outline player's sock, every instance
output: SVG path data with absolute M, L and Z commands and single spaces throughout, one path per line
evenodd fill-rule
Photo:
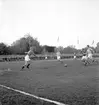
M 93 63 L 97 63 L 98 65 L 98 60 L 94 59 L 93 58 Z
M 92 59 L 92 62 L 95 62 L 97 60 Z
M 88 65 L 89 63 L 89 61 L 87 60 L 85 60 L 85 65 Z
M 62 63 L 64 62 L 60 60 L 61 64 Z
M 61 59 L 60 61 L 59 59 L 58 62 L 62 63 Z
M 28 64 L 27 67 L 29 69 L 30 64 Z
M 22 69 L 26 68 L 24 67 L 26 66 L 22 66 Z

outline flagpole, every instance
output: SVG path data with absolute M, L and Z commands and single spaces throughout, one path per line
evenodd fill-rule
M 77 35 L 77 46 L 79 50 L 79 37 Z
M 59 37 L 58 35 L 57 42 L 57 47 L 59 47 Z
M 92 44 L 92 47 L 96 47 L 94 45 L 94 41 L 93 39 L 91 46 Z
M 58 35 L 57 42 L 57 51 L 59 51 L 59 37 Z

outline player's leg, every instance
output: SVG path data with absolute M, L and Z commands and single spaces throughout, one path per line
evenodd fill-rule
M 78 57 L 74 56 L 74 60 L 75 59 Z
M 26 67 L 29 69 L 31 62 L 30 64 L 30 60 L 29 60 Z
M 45 57 L 46 61 L 48 59 L 46 55 Z
M 92 54 L 88 54 L 88 60 L 90 64 L 94 62 L 94 60 Z
M 28 60 L 28 55 L 26 55 L 25 58 L 25 64 L 22 66 L 21 70 L 22 70 L 27 66 Z
M 27 65 L 28 63 L 29 62 L 25 60 L 25 64 L 22 66 L 21 70 L 23 70 Z
M 81 61 L 84 62 L 85 62 L 86 59 L 85 56 L 82 56 Z
M 88 60 L 87 56 L 82 56 L 81 60 L 85 66 L 88 65 Z
M 61 61 L 61 56 L 57 56 L 57 61 L 61 63 L 63 63 L 62 59 Z
M 48 58 L 46 53 L 45 56 L 45 60 L 49 59 Z
M 93 59 L 93 53 L 92 55 L 91 53 L 90 58 L 92 61 L 92 63 L 98 63 L 98 59 L 97 61 L 94 57 Z
M 99 62 L 97 59 L 93 58 L 93 55 L 92 57 L 92 62 L 96 64 L 98 64 Z
M 57 56 L 57 61 L 60 61 L 60 56 Z
M 25 67 L 25 66 L 24 64 L 21 69 L 22 71 Z
M 22 67 L 23 70 L 25 67 L 29 68 L 30 64 L 30 60 L 29 55 L 26 55 L 25 58 L 25 63 Z
M 89 63 L 88 58 L 86 58 L 85 60 L 85 64 L 84 62 L 85 66 L 86 66 L 90 64 L 90 61 Z

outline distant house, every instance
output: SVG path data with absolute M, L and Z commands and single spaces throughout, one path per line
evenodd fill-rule
M 50 53 L 54 53 L 55 52 L 55 48 L 57 47 L 53 46 L 49 46 L 45 45 L 44 48 L 46 52 Z

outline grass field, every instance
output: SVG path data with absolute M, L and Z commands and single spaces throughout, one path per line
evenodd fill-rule
M 34 98 L 33 97 L 21 94 L 21 93 L 6 89 L 7 88 L 1 87 L 0 88 L 0 105 L 56 105 L 56 104 L 44 101 Z
M 67 67 L 63 67 L 65 66 L 56 61 L 45 61 L 41 60 L 43 61 L 33 61 L 31 66 L 30 69 L 31 70 L 25 69 L 24 71 L 20 71 L 21 67 L 24 63 L 23 61 L 17 62 L 1 62 L 0 65 L 0 84 L 1 84 L 17 89 L 33 94 L 39 96 L 53 100 L 68 104 L 69 105 L 98 105 L 99 103 L 99 65 L 92 65 L 85 67 L 80 60 L 64 60 L 64 64 L 65 63 L 69 65 Z M 12 71 L 7 72 L 9 71 L 1 72 L 4 70 L 8 68 L 10 68 Z

